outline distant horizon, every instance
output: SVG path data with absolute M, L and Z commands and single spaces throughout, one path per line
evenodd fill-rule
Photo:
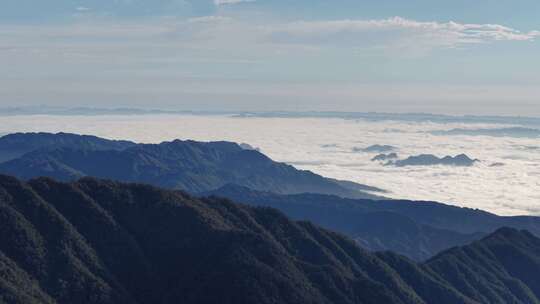
M 540 125 L 540 116 L 533 115 L 463 114 L 447 114 L 425 111 L 398 112 L 386 111 L 343 111 L 321 110 L 236 110 L 214 109 L 178 109 L 163 107 L 137 107 L 121 106 L 117 107 L 65 106 L 38 105 L 34 106 L 25 106 L 0 107 L 0 116 L 21 115 L 132 115 L 173 114 L 212 115 L 234 115 L 247 116 L 252 115 L 260 117 L 292 117 L 341 118 L 359 118 L 357 116 L 372 116 L 380 119 L 387 118 L 388 116 L 397 118 L 402 117 L 414 117 L 418 119 L 433 117 L 455 119 L 465 118 L 472 119 L 501 119 L 508 123 L 512 119 L 522 120 L 515 123 L 518 124 L 528 120 L 534 121 L 538 119 Z

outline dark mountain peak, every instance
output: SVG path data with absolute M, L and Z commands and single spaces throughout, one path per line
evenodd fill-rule
M 129 149 L 126 151 L 133 154 L 150 154 L 159 158 L 162 157 L 167 157 L 182 158 L 183 161 L 190 161 L 195 162 L 203 158 L 210 160 L 218 160 L 228 156 L 237 154 L 246 151 L 237 144 L 232 142 L 223 141 L 211 142 L 202 142 L 190 140 L 185 140 L 175 139 L 177 140 L 163 142 L 158 144 L 140 144 Z
M 439 256 L 443 256 L 452 253 L 461 252 L 463 249 L 476 244 L 489 245 L 496 243 L 512 243 L 520 241 L 524 239 L 529 239 L 540 242 L 538 238 L 528 231 L 509 227 L 500 227 L 493 232 L 473 242 L 468 246 L 457 246 L 441 252 L 436 256 L 429 260 L 436 260 Z
M 40 150 L 52 150 L 62 148 L 68 148 L 80 150 L 90 150 L 94 151 L 109 150 L 123 150 L 136 145 L 135 143 L 129 141 L 111 140 L 101 138 L 89 135 L 80 135 L 68 133 L 47 133 L 42 132 L 38 133 L 17 133 L 6 135 L 0 138 L 0 163 L 18 158 L 27 153 Z
M 398 154 L 396 153 L 391 153 L 387 154 L 381 153 L 383 154 L 379 154 L 372 158 L 371 161 L 386 161 L 395 159 L 399 158 Z
M 110 140 L 91 135 L 81 135 L 72 133 L 60 132 L 56 133 L 38 132 L 19 132 L 10 134 L 0 137 L 0 145 L 10 145 L 14 146 L 19 145 L 22 147 L 35 147 L 39 145 L 44 145 L 59 144 L 66 143 L 64 144 L 76 143 L 91 142 L 121 146 L 131 146 L 136 144 L 132 142 L 123 140 Z
M 13 140 L 33 138 L 55 137 L 68 137 L 75 134 L 68 133 L 62 132 L 55 133 L 41 132 L 15 132 L 1 137 L 0 140 L 4 141 Z
M 460 154 L 454 157 L 454 160 L 460 161 L 471 162 L 476 161 L 472 159 L 467 155 L 462 153 L 463 154 Z
M 491 236 L 500 236 L 498 235 L 505 236 L 514 236 L 523 234 L 526 231 L 524 230 L 519 230 L 514 228 L 506 227 L 501 227 L 493 233 L 492 234 Z

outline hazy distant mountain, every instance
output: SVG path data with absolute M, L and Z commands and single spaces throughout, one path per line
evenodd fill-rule
M 528 233 L 504 229 L 470 246 L 449 250 L 422 265 L 390 252 L 373 254 L 360 249 L 349 239 L 306 222 L 293 222 L 277 211 L 267 208 L 253 208 L 214 198 L 199 200 L 179 192 L 166 191 L 144 185 L 124 184 L 87 178 L 71 184 L 58 183 L 49 179 L 40 179 L 24 183 L 10 177 L 0 176 L 0 299 L 7 303 L 100 303 L 206 303 L 235 304 L 240 303 L 343 304 L 362 303 L 409 304 L 538 303 L 538 267 L 540 240 Z
M 17 158 L 29 152 L 41 149 L 45 149 L 68 148 L 86 150 L 122 150 L 135 145 L 135 143 L 127 141 L 123 141 L 109 140 L 93 136 L 64 133 L 53 134 L 40 132 L 42 133 L 17 133 L 6 135 L 0 138 L 0 163 Z
M 506 116 L 478 116 L 472 115 L 460 116 L 456 116 L 422 113 L 385 113 L 363 112 L 334 112 L 330 111 L 326 112 L 290 112 L 282 111 L 280 112 L 258 112 L 240 113 L 236 117 L 259 117 L 274 118 L 278 117 L 291 118 L 338 118 L 352 120 L 361 120 L 378 122 L 385 121 L 416 122 L 424 122 L 448 124 L 449 123 L 474 123 L 523 125 L 540 126 L 540 117 Z
M 230 183 L 246 186 L 253 189 L 283 193 L 302 193 L 307 192 L 332 194 L 344 197 L 365 198 L 377 198 L 363 191 L 380 190 L 372 187 L 328 179 L 308 171 L 298 170 L 287 164 L 275 162 L 258 151 L 245 149 L 235 143 L 227 142 L 215 142 L 175 141 L 152 145 L 136 144 L 128 142 L 112 142 L 97 138 L 68 134 L 21 134 L 16 137 L 29 137 L 19 140 L 23 143 L 35 143 L 42 136 L 47 143 L 69 138 L 68 144 L 57 145 L 58 148 L 38 149 L 13 160 L 0 164 L 0 172 L 25 179 L 42 176 L 47 176 L 66 181 L 89 176 L 136 182 L 143 182 L 168 188 L 185 190 L 194 193 L 216 189 Z M 26 150 L 39 145 L 25 146 Z M 114 145 L 109 149 L 105 149 L 108 145 Z M 99 140 L 100 146 L 93 142 Z
M 398 153 L 391 153 L 387 154 L 379 154 L 372 158 L 371 161 L 386 161 L 393 160 L 398 158 L 400 157 L 396 154 Z
M 540 138 L 540 129 L 527 128 L 521 127 L 512 127 L 508 128 L 504 128 L 482 129 L 460 129 L 460 128 L 448 130 L 434 131 L 430 132 L 431 134 L 436 135 L 457 135 L 480 136 L 505 137 L 530 138 Z
M 450 156 L 446 156 L 442 158 L 436 156 L 431 154 L 422 154 L 417 156 L 411 156 L 406 159 L 396 161 L 387 163 L 387 165 L 394 165 L 399 167 L 410 166 L 429 166 L 436 165 L 457 166 L 461 166 L 465 167 L 472 166 L 479 160 L 473 159 L 464 154 L 461 154 L 454 157 Z
M 478 116 L 472 115 L 460 116 L 456 116 L 422 113 L 385 113 L 363 112 L 306 112 L 292 111 L 294 112 L 280 111 L 248 112 L 230 111 L 218 111 L 202 110 L 198 111 L 180 110 L 128 108 L 72 107 L 50 106 L 42 106 L 12 107 L 0 108 L 0 115 L 85 115 L 89 116 L 98 115 L 139 115 L 150 114 L 154 115 L 158 114 L 213 115 L 227 115 L 240 118 L 245 117 L 282 118 L 337 118 L 349 120 L 361 120 L 373 122 L 390 121 L 397 122 L 425 122 L 446 124 L 451 123 L 475 123 L 530 126 L 535 128 L 540 126 L 540 117 L 512 116 Z M 35 11 L 42 15 L 43 11 Z M 392 130 L 400 132 L 401 130 Z M 207 3 L 212 1 L 208 0 Z
M 391 250 L 417 260 L 423 260 L 453 246 L 466 244 L 505 226 L 526 229 L 540 235 L 540 217 L 501 217 L 483 211 L 457 207 L 431 202 L 399 201 L 382 200 L 378 201 L 344 199 L 333 196 L 313 194 L 281 195 L 265 192 L 260 192 L 233 185 L 228 185 L 222 188 L 202 195 L 214 195 L 257 206 L 266 206 L 278 209 L 295 220 L 309 220 L 323 227 L 343 233 L 359 242 L 362 246 L 371 250 Z

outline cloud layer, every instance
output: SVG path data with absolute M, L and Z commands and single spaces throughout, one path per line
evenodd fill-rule
M 107 47 L 113 44 L 127 44 L 135 42 L 160 43 L 164 46 L 182 48 L 207 46 L 219 51 L 247 49 L 259 52 L 272 47 L 278 50 L 299 50 L 291 45 L 320 48 L 352 46 L 359 49 L 383 48 L 400 51 L 399 46 L 412 49 L 416 47 L 429 48 L 452 48 L 465 45 L 503 41 L 532 41 L 540 35 L 540 31 L 532 31 L 524 32 L 498 24 L 467 24 L 452 22 L 443 23 L 437 22 L 425 22 L 396 17 L 386 19 L 368 20 L 299 21 L 286 23 L 240 19 L 224 15 L 209 15 L 184 19 L 175 17 L 146 20 L 114 22 L 103 21 L 81 22 L 69 25 L 5 26 L 1 29 L 0 45 L 12 47 L 31 43 L 46 50 L 47 41 L 43 38 L 61 38 L 75 46 Z M 247 0 L 220 0 L 215 4 L 222 5 L 245 2 Z M 50 47 L 59 41 L 50 42 Z
M 467 207 L 483 209 L 503 215 L 540 214 L 540 148 L 536 139 L 503 137 L 461 136 L 432 136 L 427 131 L 477 127 L 498 129 L 500 125 L 454 123 L 450 124 L 389 122 L 372 122 L 357 120 L 303 118 L 237 118 L 221 116 L 206 116 L 150 115 L 145 116 L 32 116 L 0 117 L 0 133 L 20 131 L 60 131 L 93 134 L 104 137 L 156 143 L 165 140 L 179 139 L 212 140 L 228 140 L 247 143 L 273 158 L 331 177 L 350 180 L 390 190 L 392 197 L 422 200 L 433 200 Z M 412 167 L 386 167 L 370 159 L 378 153 L 353 152 L 353 148 L 364 148 L 374 144 L 387 144 L 397 147 L 400 157 L 425 153 L 430 153 L 440 156 L 464 153 L 482 161 L 469 168 L 442 166 Z

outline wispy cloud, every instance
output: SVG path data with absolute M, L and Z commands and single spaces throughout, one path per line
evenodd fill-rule
M 98 22 L 85 22 L 68 25 L 6 26 L 0 29 L 0 45 L 14 47 L 18 44 L 27 44 L 31 41 L 34 46 L 48 46 L 55 49 L 59 46 L 58 41 L 52 42 L 45 38 L 61 38 L 72 47 L 92 46 L 107 48 L 113 45 L 139 43 L 159 43 L 163 46 L 184 49 L 188 48 L 192 49 L 201 47 L 218 51 L 239 49 L 247 56 L 253 55 L 257 57 L 265 54 L 334 48 L 340 48 L 347 51 L 380 49 L 400 54 L 403 50 L 421 50 L 428 51 L 439 48 L 453 48 L 504 41 L 509 42 L 524 42 L 531 41 L 540 36 L 540 31 L 522 32 L 516 29 L 496 24 L 472 24 L 452 22 L 425 22 L 396 17 L 386 19 L 368 20 L 300 21 L 285 23 L 239 19 L 223 15 L 211 15 L 186 19 L 172 18 L 160 18 L 146 21 Z M 233 3 L 241 0 L 219 0 Z M 86 38 L 90 41 L 81 41 Z
M 0 66 L 4 67 L 0 82 L 4 84 L 0 90 L 5 104 L 15 102 L 36 103 L 80 101 L 145 100 L 159 96 L 166 101 L 182 99 L 216 105 L 228 103 L 242 105 L 255 101 L 280 107 L 290 104 L 297 107 L 301 98 L 304 106 L 323 105 L 330 100 L 361 108 L 372 105 L 375 99 L 388 107 L 398 107 L 406 100 L 409 110 L 412 102 L 422 105 L 421 110 L 435 101 L 453 107 L 456 100 L 466 102 L 461 108 L 470 110 L 469 103 L 476 102 L 483 111 L 494 109 L 494 103 L 523 104 L 519 111 L 537 111 L 538 75 L 535 62 L 497 67 L 498 61 L 479 62 L 485 51 L 493 57 L 501 53 L 489 53 L 493 45 L 503 41 L 514 45 L 526 45 L 540 35 L 538 31 L 523 32 L 502 25 L 447 22 L 425 22 L 397 17 L 377 20 L 348 20 L 287 22 L 266 16 L 248 17 L 231 12 L 220 14 L 205 14 L 201 16 L 122 19 L 85 19 L 70 23 L 11 25 L 0 26 Z M 443 56 L 460 57 L 465 54 L 453 48 L 468 48 L 481 50 L 480 55 L 467 59 L 468 75 L 463 75 L 461 66 L 455 69 L 447 62 L 441 61 L 440 73 L 433 68 L 439 49 L 451 50 Z M 481 80 L 489 72 L 477 72 L 486 67 L 500 69 L 498 77 L 503 80 L 496 84 Z M 283 83 L 301 83 L 305 88 L 268 86 Z M 352 83 L 352 89 L 332 88 L 338 82 Z M 479 82 L 470 87 L 471 80 Z
M 394 47 L 399 44 L 412 46 L 435 47 L 455 47 L 468 44 L 484 43 L 498 41 L 531 41 L 540 35 L 539 31 L 522 32 L 512 28 L 497 24 L 472 24 L 452 22 L 425 22 L 407 19 L 400 17 L 393 17 L 388 19 L 368 20 L 344 20 L 322 21 L 301 21 L 266 27 L 268 34 L 272 36 L 273 41 L 280 43 L 326 45 L 346 44 L 361 47 L 367 47 L 375 45 L 385 45 Z

